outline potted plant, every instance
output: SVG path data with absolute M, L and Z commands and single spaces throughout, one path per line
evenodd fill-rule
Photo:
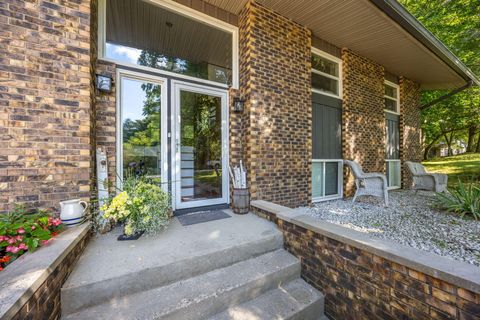
M 124 229 L 124 234 L 118 237 L 118 240 L 137 240 L 143 233 L 154 234 L 167 227 L 172 217 L 172 212 L 170 206 L 170 198 L 168 194 L 159 187 L 155 180 L 144 177 L 131 176 L 123 181 L 123 188 L 116 196 L 110 199 L 103 205 L 101 209 L 104 213 L 103 218 L 112 220 L 116 223 L 123 223 Z

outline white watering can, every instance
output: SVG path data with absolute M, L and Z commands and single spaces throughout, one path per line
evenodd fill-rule
M 79 199 L 69 200 L 60 202 L 60 210 L 61 208 L 60 217 L 62 223 L 68 227 L 72 227 L 80 224 L 83 222 L 84 218 L 88 205 L 86 202 Z

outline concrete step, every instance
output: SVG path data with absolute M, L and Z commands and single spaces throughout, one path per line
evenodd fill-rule
M 248 260 L 242 261 L 227 267 L 215 270 L 184 280 L 180 281 L 158 288 L 121 297 L 114 298 L 102 304 L 86 308 L 76 313 L 70 314 L 63 313 L 63 319 L 114 319 L 118 320 L 137 319 L 170 319 L 189 320 L 206 319 L 224 310 L 230 306 L 237 305 L 255 298 L 272 289 L 278 288 L 280 284 L 289 282 L 300 277 L 300 263 L 296 258 L 284 250 L 280 249 Z
M 221 313 L 214 316 L 209 320 L 269 320 L 273 319 L 292 320 L 317 320 L 324 319 L 324 295 L 301 279 L 297 279 L 285 284 L 281 284 L 278 288 L 273 289 L 254 299 L 239 305 L 230 307 Z
M 81 258 L 74 271 L 62 288 L 61 295 L 62 314 L 70 314 L 90 306 L 96 305 L 111 299 L 164 286 L 185 279 L 221 268 L 279 249 L 283 247 L 283 238 L 281 233 L 273 227 L 260 223 L 255 224 L 249 234 L 230 236 L 224 233 L 218 234 L 212 223 L 202 225 L 203 231 L 195 233 L 197 225 L 189 229 L 169 230 L 159 239 L 142 238 L 133 244 L 118 243 L 114 237 L 109 243 L 106 237 L 94 239 Z M 121 245 L 125 246 L 122 252 L 117 252 Z M 111 252 L 107 252 L 110 247 L 116 248 Z M 208 228 L 212 228 L 211 232 L 204 231 Z M 169 231 L 174 231 L 170 237 Z M 184 242 L 179 243 L 179 239 Z

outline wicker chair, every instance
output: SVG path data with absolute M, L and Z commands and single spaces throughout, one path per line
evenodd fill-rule
M 411 173 L 413 177 L 413 184 L 412 189 L 417 191 L 420 190 L 425 190 L 439 192 L 447 192 L 447 187 L 448 177 L 446 174 L 434 173 L 428 173 L 423 165 L 419 163 L 407 161 L 405 163 Z
M 387 186 L 388 188 L 387 180 L 385 175 L 380 173 L 364 173 L 361 167 L 356 161 L 346 160 L 343 162 L 349 166 L 355 178 L 356 191 L 353 198 L 352 203 L 353 204 L 358 196 L 365 195 L 370 195 L 384 198 L 385 206 L 389 207 L 388 206 L 388 195 Z

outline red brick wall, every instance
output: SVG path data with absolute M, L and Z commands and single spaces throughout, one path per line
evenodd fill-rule
M 422 150 L 422 137 L 420 123 L 421 115 L 420 117 L 421 95 L 420 86 L 407 78 L 402 77 L 400 80 L 400 107 L 401 111 L 400 124 L 400 142 L 401 146 L 400 151 L 400 157 L 403 165 L 402 168 L 402 182 L 403 188 L 410 188 L 412 182 L 410 172 L 405 168 L 404 161 L 412 161 L 419 162 L 423 159 Z
M 246 96 L 246 114 L 243 120 L 246 148 L 245 155 L 252 198 L 268 200 L 289 206 L 307 205 L 311 198 L 311 158 L 312 154 L 311 129 L 311 89 L 310 80 L 311 34 L 309 30 L 294 22 L 269 10 L 252 0 L 241 13 L 239 18 L 240 38 L 241 90 Z
M 394 262 L 379 256 L 294 224 L 277 218 L 275 214 L 252 206 L 255 213 L 276 223 L 284 235 L 284 247 L 301 261 L 301 277 L 325 294 L 325 314 L 332 320 L 349 320 L 422 319 L 459 319 L 480 320 L 480 295 L 467 289 Z
M 359 162 L 365 172 L 385 172 L 385 157 L 386 143 L 384 101 L 384 67 L 347 49 L 342 49 L 343 69 L 343 99 L 342 130 L 343 158 L 347 160 L 355 160 Z M 344 175 L 344 193 L 349 196 L 354 189 L 353 177 L 346 169 Z
M 57 208 L 59 201 L 71 198 L 88 198 L 90 189 L 91 157 L 90 121 L 91 103 L 90 26 L 90 0 L 53 0 L 48 2 L 44 1 L 0 1 L 0 212 L 11 209 L 15 203 L 25 203 L 31 206 Z

